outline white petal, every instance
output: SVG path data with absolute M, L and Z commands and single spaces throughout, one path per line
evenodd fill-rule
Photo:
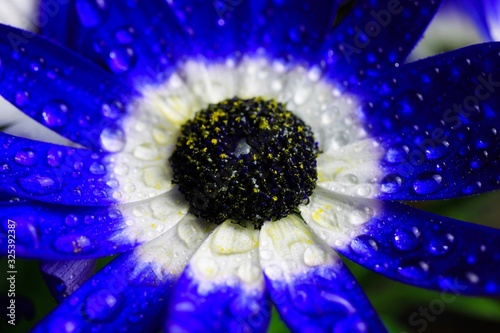
M 124 219 L 126 227 L 120 231 L 114 238 L 118 239 L 125 237 L 126 239 L 142 243 L 156 238 L 166 232 L 188 214 L 188 204 L 181 193 L 176 188 L 171 191 L 162 195 L 156 197 L 152 199 L 132 204 L 123 205 L 119 208 Z
M 376 196 L 379 192 L 379 185 L 380 180 L 383 175 L 380 165 L 380 161 L 383 155 L 383 151 L 378 142 L 372 139 L 366 139 L 348 145 L 336 150 L 328 150 L 319 155 L 317 161 L 318 181 L 318 185 L 334 192 L 350 196 L 371 198 Z
M 310 198 L 310 203 L 299 207 L 302 216 L 312 230 L 324 241 L 331 247 L 339 248 L 348 246 L 351 240 L 357 236 L 363 233 L 363 224 L 378 215 L 381 207 L 374 201 L 358 198 L 344 197 L 318 187 Z
M 209 224 L 191 215 L 186 215 L 176 226 L 156 239 L 146 243 L 137 248 L 134 252 L 137 262 L 137 272 L 140 273 L 144 265 L 151 265 L 157 277 L 161 280 L 174 276 L 179 276 L 183 270 L 190 258 L 204 240 L 213 229 Z
M 332 249 L 319 240 L 300 218 L 294 215 L 290 215 L 280 220 L 273 222 L 266 222 L 261 230 L 259 248 L 261 265 L 264 270 L 265 275 L 272 280 L 290 280 L 297 276 L 304 275 L 314 267 L 323 266 L 323 267 L 341 264 L 340 258 L 334 253 Z
M 258 256 L 259 233 L 250 225 L 246 228 L 236 224 L 226 221 L 217 228 L 202 245 L 191 260 L 190 265 L 193 272 L 193 278 L 199 285 L 199 293 L 212 291 L 218 285 L 234 285 L 242 284 L 245 289 L 262 290 L 263 286 L 263 278 Z

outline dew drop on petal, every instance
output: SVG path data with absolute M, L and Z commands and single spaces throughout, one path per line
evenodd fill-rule
M 110 291 L 106 289 L 101 289 L 93 292 L 86 298 L 84 308 L 85 316 L 91 321 L 103 322 L 111 320 L 118 314 L 121 307 L 122 301 L 122 296 L 114 294 Z
M 49 332 L 71 333 L 74 333 L 79 332 L 78 323 L 75 321 L 70 320 L 66 318 L 58 317 L 54 317 L 56 318 L 48 318 L 49 322 L 47 326 Z
M 367 235 L 361 235 L 356 237 L 351 241 L 350 246 L 353 251 L 360 255 L 365 256 L 369 256 L 377 252 L 379 247 L 375 239 Z
M 69 115 L 70 111 L 69 107 L 64 103 L 56 101 L 54 101 L 45 105 L 42 111 L 42 115 L 43 123 L 48 127 L 52 128 L 56 127 L 60 127 L 66 125 L 69 119 Z
M 134 152 L 133 150 L 133 155 L 140 160 L 146 161 L 150 161 L 154 160 L 158 158 L 159 152 L 155 144 L 151 143 L 144 143 L 135 147 Z
M 105 128 L 101 133 L 100 138 L 103 149 L 107 151 L 107 152 L 116 153 L 122 150 L 125 146 L 126 141 L 124 131 L 118 127 L 114 126 L 109 126 Z
M 25 91 L 18 91 L 15 96 L 14 102 L 16 106 L 21 107 L 22 107 L 26 106 L 29 101 L 30 96 L 29 92 Z
M 441 189 L 442 183 L 442 176 L 438 174 L 424 173 L 419 176 L 413 183 L 413 188 L 416 193 L 422 195 L 431 194 Z
M 387 162 L 392 163 L 400 163 L 404 162 L 408 153 L 408 148 L 406 147 L 392 147 L 387 150 L 387 151 L 384 158 Z
M 111 103 L 111 104 L 104 103 L 101 108 L 101 113 L 104 117 L 112 119 L 115 119 L 119 117 L 123 111 L 123 110 L 119 105 Z
M 429 270 L 429 265 L 423 261 L 419 261 L 411 260 L 411 261 L 404 263 L 399 267 L 398 268 L 398 273 L 403 276 L 408 278 L 417 279 L 421 279 L 427 277 Z
M 353 316 L 349 316 L 344 319 L 336 323 L 333 331 L 331 332 L 338 333 L 362 333 L 369 332 L 369 330 L 367 324 L 359 319 Z
M 116 40 L 121 44 L 127 44 L 131 43 L 134 39 L 135 32 L 133 27 L 126 27 L 120 29 L 116 31 L 115 36 Z
M 74 226 L 78 224 L 78 220 L 79 221 L 77 216 L 73 214 L 69 214 L 71 215 L 66 216 L 65 220 L 65 224 L 69 226 Z
M 397 193 L 401 191 L 403 187 L 403 180 L 399 175 L 395 174 L 389 174 L 384 177 L 381 182 L 381 191 L 385 193 L 390 194 Z
M 67 235 L 63 235 L 57 238 L 53 244 L 53 247 L 56 251 L 67 254 L 78 253 L 90 253 L 94 251 L 96 247 L 94 243 L 90 239 L 83 235 L 75 234 L 69 234 Z
M 96 162 L 93 162 L 90 166 L 89 170 L 92 174 L 97 175 L 102 175 L 106 173 L 106 169 L 104 165 L 100 163 Z
M 486 165 L 488 161 L 488 153 L 487 151 L 483 151 L 474 155 L 470 163 L 470 167 L 475 170 L 480 169 Z
M 126 47 L 128 48 L 118 48 L 110 51 L 107 59 L 107 63 L 111 71 L 115 73 L 122 73 L 128 71 L 135 63 L 136 57 L 134 52 L 132 48 Z
M 425 152 L 427 159 L 431 160 L 438 159 L 446 155 L 448 151 L 448 147 L 449 145 L 445 140 L 444 142 L 434 145 L 436 146 L 431 146 L 426 148 Z
M 51 193 L 60 192 L 61 188 L 59 182 L 48 176 L 33 174 L 28 176 L 20 178 L 17 181 L 21 188 L 27 192 L 34 195 L 45 195 Z
M 18 151 L 15 156 L 14 159 L 18 164 L 25 166 L 31 166 L 35 164 L 37 159 L 35 152 L 30 149 L 25 149 Z
M 438 236 L 437 236 L 430 241 L 427 247 L 429 253 L 435 256 L 441 256 L 446 254 L 450 252 L 454 239 L 453 235 L 449 234 Z
M 411 250 L 415 248 L 419 245 L 421 232 L 417 227 L 403 227 L 395 230 L 394 234 L 393 241 L 394 246 L 400 250 L 405 251 Z
M 466 275 L 467 280 L 471 283 L 473 284 L 477 284 L 478 283 L 480 279 L 475 273 L 471 272 L 467 272 Z

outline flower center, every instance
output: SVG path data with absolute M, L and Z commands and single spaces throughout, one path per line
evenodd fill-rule
M 274 221 L 298 211 L 297 206 L 307 201 L 315 187 L 317 178 L 316 161 L 318 154 L 318 145 L 309 126 L 287 109 L 285 105 L 272 100 L 265 100 L 261 98 L 244 99 L 232 98 L 209 106 L 183 125 L 174 151 L 170 159 L 173 172 L 173 183 L 179 184 L 179 189 L 189 203 L 191 213 L 218 225 L 228 218 L 239 223 L 250 221 L 256 228 L 260 228 L 265 221 Z

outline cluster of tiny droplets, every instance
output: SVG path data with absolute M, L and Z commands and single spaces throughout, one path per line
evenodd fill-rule
M 316 185 L 317 178 L 316 161 L 319 151 L 310 127 L 288 110 L 285 105 L 272 100 L 265 100 L 261 98 L 244 99 L 232 98 L 210 106 L 196 114 L 194 118 L 183 125 L 175 150 L 170 159 L 174 175 L 173 180 L 190 204 L 190 213 L 214 223 L 219 224 L 228 219 L 238 223 L 252 222 L 256 228 L 260 228 L 265 221 L 275 221 L 298 211 L 297 207 L 308 200 Z

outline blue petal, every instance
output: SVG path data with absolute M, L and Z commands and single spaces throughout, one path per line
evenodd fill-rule
M 274 58 L 280 58 L 295 61 L 299 60 L 315 61 L 322 44 L 334 21 L 339 0 L 327 1 L 320 0 L 304 1 L 297 0 L 287 1 L 259 0 L 261 1 L 252 1 L 252 10 L 255 15 L 253 19 L 254 29 L 252 38 L 256 47 L 262 47 Z M 235 7 L 235 11 L 240 9 Z
M 288 60 L 311 60 L 317 53 L 329 28 L 333 23 L 337 1 L 331 1 L 327 2 L 316 0 L 306 2 L 300 1 L 275 1 L 269 0 L 247 1 L 237 0 L 227 1 L 182 0 L 173 2 L 172 5 L 179 19 L 190 38 L 189 49 L 183 52 L 192 55 L 201 55 L 209 59 L 218 58 L 234 57 L 241 53 L 254 53 L 258 48 L 263 48 L 268 55 Z
M 131 249 L 136 246 L 135 242 L 124 237 L 118 237 L 120 230 L 126 227 L 121 212 L 112 208 L 88 208 L 41 204 L 31 202 L 21 203 L 8 202 L 0 204 L 0 219 L 1 225 L 0 234 L 6 237 L 11 229 L 15 229 L 16 245 L 16 252 L 20 256 L 53 260 L 92 258 L 101 257 Z M 0 237 L 0 252 L 4 254 L 7 250 L 7 240 L 3 241 Z
M 72 12 L 74 1 L 72 0 L 61 1 L 47 0 L 40 0 L 38 8 L 39 21 L 38 24 L 38 33 L 63 45 L 67 45 L 71 39 L 72 32 L 69 28 L 70 23 L 73 19 Z
M 96 259 L 84 259 L 86 260 L 64 261 L 46 261 L 42 262 L 40 267 L 44 281 L 55 299 L 60 303 L 61 302 L 70 295 L 94 274 L 96 263 Z
M 325 43 L 324 48 L 325 59 L 327 64 L 327 76 L 335 81 L 347 85 L 357 85 L 361 81 L 368 78 L 377 76 L 383 71 L 394 68 L 395 65 L 403 63 L 420 38 L 439 7 L 441 0 L 408 1 L 386 0 L 361 0 L 356 2 L 354 7 L 335 29 Z
M 251 40 L 255 15 L 255 10 L 252 8 L 253 2 L 238 0 L 225 1 L 217 0 L 213 1 L 195 0 L 180 0 L 169 3 L 186 33 L 186 44 L 182 52 L 183 56 L 202 56 L 209 59 L 219 58 L 220 59 L 237 56 L 238 52 L 246 52 L 251 44 Z
M 258 288 L 254 290 L 247 290 L 243 284 L 230 284 L 212 285 L 209 291 L 203 292 L 199 282 L 194 277 L 193 269 L 188 266 L 178 282 L 170 302 L 170 308 L 166 331 L 171 332 L 246 332 L 266 332 L 270 320 L 271 306 L 265 296 L 264 292 Z
M 164 0 L 133 1 L 114 1 L 74 0 L 63 6 L 68 15 L 62 17 L 61 21 L 47 26 L 43 31 L 49 35 L 62 41 L 70 48 L 115 74 L 123 77 L 132 84 L 139 85 L 146 82 L 161 82 L 168 76 L 187 47 L 188 36 L 182 28 L 172 10 Z M 61 34 L 59 28 L 71 33 Z
M 372 81 L 360 88 L 360 95 L 364 96 L 363 104 L 365 127 L 383 146 L 386 156 L 381 160 L 382 176 L 380 198 L 404 200 L 441 199 L 473 194 L 500 188 L 500 98 L 500 66 L 500 42 L 473 46 L 406 65 L 389 73 L 383 78 Z
M 65 137 L 86 147 L 97 148 L 101 147 L 100 137 L 103 132 L 119 128 L 119 122 L 115 114 L 126 113 L 125 108 L 130 100 L 135 94 L 132 90 L 124 86 L 107 73 L 73 53 L 40 37 L 25 31 L 6 26 L 0 24 L 0 94 L 26 114 L 51 129 Z M 111 107 L 117 110 L 112 116 L 107 116 L 106 110 Z
M 112 198 L 113 182 L 108 184 L 110 171 L 106 169 L 105 154 L 98 154 L 86 149 L 73 148 L 16 137 L 0 132 L 0 162 L 2 166 L 0 173 L 0 191 L 24 198 L 30 198 L 41 201 L 75 205 L 96 205 L 111 204 L 117 202 Z
M 387 332 L 372 306 L 353 276 L 341 262 L 334 267 L 319 267 L 286 281 L 273 280 L 266 277 L 266 283 L 268 291 L 282 318 L 293 331 L 302 332 L 337 332 L 341 333 L 356 332 Z
M 130 253 L 123 254 L 119 256 L 78 289 L 50 314 L 35 328 L 34 332 L 152 332 L 159 331 L 164 320 L 165 309 L 168 297 L 174 284 L 178 279 L 187 262 L 195 250 L 208 234 L 206 223 L 191 216 L 187 216 L 175 228 L 171 228 L 168 232 L 154 240 L 143 244 Z
M 378 212 L 371 220 L 362 226 L 362 233 L 353 239 L 348 246 L 337 247 L 337 251 L 361 265 L 393 279 L 415 286 L 467 295 L 500 295 L 500 230 L 464 222 L 431 214 L 408 206 L 393 202 L 377 202 L 360 199 L 359 204 Z
M 119 256 L 65 300 L 60 306 L 40 322 L 33 332 L 142 332 L 148 332 L 160 329 L 162 317 L 166 303 L 166 299 L 173 281 L 169 280 L 159 280 L 150 266 L 137 271 L 136 262 L 131 254 Z

